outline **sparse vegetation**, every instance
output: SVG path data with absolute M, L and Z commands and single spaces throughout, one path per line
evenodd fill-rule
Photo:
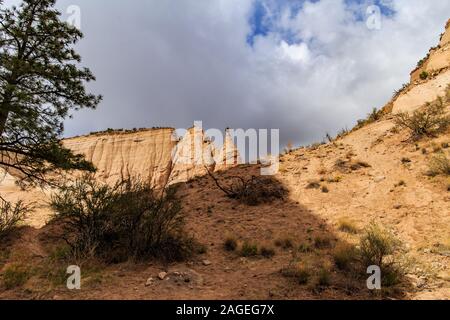
M 4 268 L 2 275 L 2 283 L 6 290 L 13 289 L 17 287 L 23 286 L 30 277 L 30 273 L 28 269 L 23 266 L 15 264 L 13 264 Z
M 427 56 L 418 61 L 417 66 L 418 68 L 422 67 L 429 57 L 429 54 L 427 54 Z
M 307 284 L 311 276 L 311 272 L 310 269 L 298 263 L 294 263 L 289 266 L 281 270 L 281 273 L 284 277 L 291 278 L 295 279 L 300 285 L 304 285 Z
M 429 164 L 429 169 L 427 173 L 428 176 L 432 176 L 432 177 L 440 175 L 450 176 L 450 160 L 444 152 L 442 152 L 432 158 Z
M 120 262 L 129 258 L 140 259 L 155 257 L 170 261 L 183 260 L 195 251 L 194 240 L 186 236 L 183 230 L 183 217 L 180 204 L 176 197 L 176 187 L 167 188 L 164 192 L 155 191 L 148 183 L 142 182 L 138 179 L 128 179 L 111 186 L 97 182 L 91 175 L 85 175 L 74 183 L 64 186 L 60 192 L 52 197 L 51 207 L 57 212 L 54 221 L 62 224 L 64 231 L 60 238 L 65 240 L 71 248 L 72 254 L 78 257 L 97 256 L 108 262 Z
M 260 250 L 260 255 L 264 257 L 265 258 L 272 258 L 275 254 L 275 250 L 273 248 L 265 246 L 262 246 Z
M 367 227 L 364 234 L 362 236 L 360 242 L 361 258 L 362 256 L 363 261 L 367 266 L 372 265 L 376 265 L 382 267 L 386 262 L 386 258 L 393 255 L 396 251 L 398 249 L 399 243 L 394 237 L 391 233 L 381 228 L 379 225 L 373 223 Z
M 429 76 L 428 72 L 424 71 L 422 72 L 421 72 L 419 76 L 421 80 L 426 80 Z
M 289 249 L 293 248 L 294 244 L 292 239 L 287 237 L 283 237 L 285 238 L 280 238 L 275 240 L 275 244 L 276 246 L 286 250 Z
M 409 83 L 404 83 L 406 84 L 403 84 L 401 88 L 395 91 L 394 90 L 393 99 L 395 99 L 397 97 L 409 87 Z
M 326 287 L 330 285 L 331 283 L 331 274 L 330 270 L 326 267 L 324 266 L 319 269 L 317 276 L 317 286 L 322 287 Z
M 342 128 L 338 133 L 336 139 L 339 139 L 345 137 L 347 134 L 348 136 L 349 130 L 346 128 Z
M 433 137 L 438 133 L 444 131 L 450 125 L 450 117 L 446 113 L 442 98 L 438 98 L 434 103 L 428 103 L 422 108 L 415 111 L 411 116 L 407 113 L 401 113 L 395 116 L 395 122 L 399 127 L 408 129 L 410 132 L 412 140 L 418 140 L 425 136 Z
M 313 180 L 309 182 L 308 183 L 306 187 L 306 189 L 319 189 L 321 187 L 320 182 L 316 180 Z
M 381 228 L 379 225 L 372 223 L 366 230 L 364 235 L 360 238 L 360 247 L 361 257 L 364 267 L 372 265 L 376 265 L 380 267 L 383 275 L 382 280 L 383 285 L 388 286 L 388 287 L 396 284 L 400 282 L 403 275 L 404 275 L 404 271 L 402 267 L 396 260 L 397 255 L 400 248 L 400 241 L 394 237 L 391 233 Z
M 331 248 L 333 244 L 333 239 L 329 236 L 316 236 L 314 239 L 314 246 L 318 249 L 324 249 Z
M 382 111 L 377 109 L 378 108 L 373 108 L 371 113 L 369 113 L 366 122 L 366 124 L 372 123 L 377 121 L 381 119 L 382 113 Z
M 401 187 L 404 186 L 402 187 L 406 186 L 406 182 L 404 180 L 400 180 L 396 185 L 395 183 L 395 187 Z
M 350 172 L 359 170 L 365 168 L 369 168 L 372 166 L 371 165 L 364 161 L 360 160 L 353 160 L 351 159 L 353 155 L 349 156 L 347 155 L 346 159 L 341 159 L 341 158 L 336 160 L 334 166 L 335 170 L 337 170 L 343 173 L 350 173 Z
M 262 176 L 253 176 L 249 178 L 238 176 L 231 176 L 228 180 L 232 182 L 226 185 L 221 183 L 217 177 L 207 168 L 206 168 L 209 175 L 214 181 L 217 187 L 224 192 L 227 197 L 238 200 L 250 206 L 256 206 L 263 203 L 270 203 L 278 199 L 283 200 L 288 193 L 287 189 L 280 183 L 272 177 Z
M 401 163 L 404 164 L 406 164 L 411 163 L 411 159 L 404 157 L 401 159 Z
M 370 168 L 371 166 L 371 165 L 364 161 L 358 160 L 350 164 L 350 169 L 353 171 L 360 170 L 358 169 L 365 168 Z
M 339 220 L 338 224 L 338 228 L 340 231 L 352 234 L 357 234 L 359 230 L 358 229 L 354 222 L 347 218 L 343 218 Z
M 16 226 L 25 219 L 26 215 L 31 209 L 31 208 L 25 205 L 22 201 L 18 201 L 17 203 L 13 204 L 0 197 L 0 238 L 5 235 Z
M 341 182 L 343 178 L 341 177 L 343 176 L 336 176 L 332 177 L 328 177 L 326 180 L 327 182 L 332 183 L 337 183 Z
M 244 242 L 240 251 L 240 255 L 243 257 L 253 257 L 258 255 L 258 248 L 256 244 L 252 243 L 245 241 L 247 242 Z
M 224 247 L 226 251 L 235 251 L 237 249 L 238 245 L 237 240 L 233 237 L 228 237 L 225 241 L 224 243 Z
M 305 243 L 301 243 L 298 248 L 298 251 L 302 253 L 308 253 L 313 251 L 311 250 L 313 250 L 309 244 Z
M 339 243 L 336 247 L 333 252 L 333 258 L 336 266 L 341 270 L 350 270 L 353 264 L 357 262 L 359 257 L 359 253 L 356 247 L 352 245 L 343 243 Z

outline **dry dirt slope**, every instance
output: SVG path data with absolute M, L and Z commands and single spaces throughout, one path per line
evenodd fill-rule
M 439 95 L 445 95 L 448 83 L 446 79 L 449 64 L 440 65 L 449 58 L 447 29 L 438 51 L 434 51 L 422 68 L 439 65 L 426 79 L 416 79 L 416 71 L 412 75 L 411 84 L 385 107 L 386 114 L 382 118 L 331 143 L 292 151 L 282 157 L 280 171 L 274 178 L 289 190 L 289 197 L 283 201 L 251 207 L 225 197 L 209 177 L 202 177 L 183 184 L 179 193 L 187 220 L 187 230 L 209 248 L 205 252 L 183 263 L 169 265 L 157 262 L 139 264 L 127 263 L 109 266 L 88 262 L 82 264 L 83 278 L 82 291 L 69 291 L 63 287 L 63 266 L 54 262 L 58 253 L 53 245 L 52 228 L 44 225 L 50 214 L 44 200 L 29 222 L 29 226 L 22 228 L 18 234 L 4 241 L 1 246 L 0 273 L 13 265 L 27 270 L 27 279 L 23 286 L 12 289 L 0 288 L 0 298 L 89 299 L 258 299 L 371 299 L 381 297 L 364 288 L 364 283 L 340 272 L 332 264 L 331 253 L 338 242 L 357 243 L 360 234 L 350 234 L 339 230 L 339 221 L 343 218 L 354 221 L 360 231 L 373 220 L 392 230 L 404 244 L 404 257 L 409 263 L 408 274 L 403 284 L 383 297 L 411 299 L 450 299 L 450 198 L 448 177 L 439 176 L 432 178 L 425 175 L 431 159 L 440 151 L 449 155 L 450 132 L 413 143 L 408 141 L 408 132 L 394 129 L 393 112 L 413 110 Z M 319 288 L 309 285 L 302 285 L 282 275 L 280 271 L 295 260 L 311 264 L 330 265 L 331 276 L 329 285 Z M 223 249 L 223 241 L 230 235 L 236 236 L 240 242 L 251 241 L 261 246 L 274 246 L 275 240 L 291 239 L 291 245 L 276 248 L 273 258 L 244 258 Z M 46 195 L 38 190 L 23 192 L 16 189 L 10 176 L 0 187 L 0 191 L 12 199 L 20 198 L 45 200 Z M 223 171 L 219 177 L 225 181 L 229 175 L 249 176 L 258 172 L 258 167 L 244 166 Z M 313 248 L 316 238 L 330 238 L 332 243 L 327 247 Z M 311 189 L 306 187 L 313 181 L 327 189 Z M 168 273 L 164 280 L 159 280 L 156 275 L 163 271 Z M 365 163 L 348 170 L 348 164 Z M 303 249 L 313 247 L 312 253 Z

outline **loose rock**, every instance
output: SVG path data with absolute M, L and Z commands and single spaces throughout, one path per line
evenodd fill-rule
M 167 275 L 167 273 L 165 272 L 160 272 L 158 275 L 158 277 L 160 280 L 164 280 Z

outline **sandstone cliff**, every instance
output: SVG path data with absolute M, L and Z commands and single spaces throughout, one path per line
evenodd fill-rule
M 97 177 L 101 180 L 112 184 L 123 177 L 138 176 L 149 181 L 156 186 L 186 181 L 192 178 L 206 173 L 205 165 L 214 171 L 225 168 L 224 166 L 236 164 L 237 156 L 237 151 L 231 139 L 228 135 L 223 148 L 219 148 L 206 137 L 203 129 L 192 127 L 181 137 L 177 137 L 175 129 L 169 128 L 140 130 L 134 132 L 114 131 L 67 139 L 63 141 L 64 145 L 76 153 L 85 155 L 86 159 L 92 162 L 97 167 Z
M 407 112 L 411 112 L 422 106 L 427 102 L 433 101 L 440 96 L 445 96 L 447 87 L 450 82 L 450 19 L 446 26 L 446 30 L 441 36 L 440 42 L 437 47 L 431 48 L 426 58 L 419 62 L 417 67 L 411 74 L 411 78 L 410 82 L 403 92 L 392 101 L 392 113 Z

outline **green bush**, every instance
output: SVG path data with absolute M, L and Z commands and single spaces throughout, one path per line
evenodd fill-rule
M 257 256 L 258 254 L 258 248 L 256 244 L 248 243 L 250 242 L 245 242 L 242 246 L 240 254 L 244 257 L 250 257 Z
M 208 174 L 214 181 L 216 185 L 227 197 L 241 201 L 241 202 L 250 206 L 256 206 L 265 203 L 270 203 L 276 200 L 284 200 L 289 191 L 278 181 L 272 177 L 262 176 L 253 176 L 249 178 L 238 176 L 229 177 L 229 184 L 222 184 L 214 174 L 208 170 Z
M 365 231 L 360 240 L 360 251 L 362 260 L 366 267 L 372 265 L 378 265 L 381 269 L 384 265 L 385 267 L 386 257 L 394 255 L 399 248 L 400 242 L 389 232 L 381 228 L 379 225 L 372 223 Z
M 310 245 L 306 243 L 303 243 L 299 245 L 298 250 L 299 252 L 304 253 L 308 253 L 313 251 L 313 250 Z
M 149 183 L 143 182 L 138 179 L 127 179 L 119 182 L 112 186 L 97 182 L 93 176 L 85 175 L 72 184 L 68 184 L 61 188 L 61 192 L 53 196 L 51 202 L 52 208 L 56 211 L 55 220 L 63 224 L 64 232 L 61 236 L 69 244 L 74 255 L 82 257 L 93 255 L 100 257 L 109 262 L 120 262 L 129 258 L 140 259 L 155 257 L 170 261 L 176 261 L 186 259 L 195 249 L 195 244 L 193 240 L 185 235 L 183 230 L 184 222 L 180 203 L 176 197 L 176 188 L 168 188 L 162 191 L 155 190 Z
M 318 249 L 324 249 L 331 248 L 333 244 L 333 240 L 328 236 L 316 236 L 314 239 L 314 246 Z
M 333 257 L 335 264 L 339 270 L 350 270 L 353 264 L 358 261 L 359 253 L 355 246 L 348 244 L 340 244 L 334 249 L 333 253 Z
M 319 269 L 317 276 L 317 285 L 321 287 L 326 287 L 330 285 L 331 283 L 331 274 L 330 270 L 324 267 L 323 267 Z
M 379 225 L 372 223 L 366 230 L 360 241 L 360 255 L 363 266 L 363 272 L 365 272 L 367 267 L 371 265 L 375 265 L 380 267 L 382 275 L 382 286 L 389 287 L 396 285 L 401 282 L 405 274 L 406 265 L 403 265 L 397 261 L 401 245 L 400 241 L 394 237 L 391 233 L 381 228 Z
M 17 203 L 13 204 L 7 201 L 0 197 L 0 238 L 5 235 L 11 230 L 15 227 L 26 218 L 27 212 L 31 211 L 31 208 L 25 205 L 22 201 L 18 201 Z
M 427 173 L 427 175 L 431 176 L 444 175 L 449 176 L 450 174 L 450 160 L 443 151 L 441 153 L 437 155 L 432 158 L 429 165 L 429 169 Z
M 275 246 L 280 247 L 286 250 L 292 248 L 294 246 L 293 241 L 291 238 L 280 238 L 275 240 Z
M 299 284 L 303 285 L 307 284 L 311 276 L 311 272 L 308 268 L 298 264 L 294 264 L 282 269 L 281 273 L 284 277 L 291 278 L 295 279 Z
M 23 286 L 29 278 L 30 276 L 28 269 L 22 266 L 18 265 L 10 265 L 3 270 L 2 275 L 2 279 L 3 285 L 7 291 L 8 290 L 13 289 L 17 287 Z
M 429 75 L 428 72 L 424 71 L 420 73 L 420 78 L 421 80 L 425 80 L 427 79 Z
M 366 123 L 372 123 L 377 121 L 381 119 L 382 115 L 382 111 L 377 109 L 378 108 L 373 108 L 371 113 L 368 114 L 367 118 Z
M 338 228 L 340 231 L 352 234 L 356 234 L 359 232 L 358 228 L 353 221 L 350 220 L 346 218 L 342 218 L 344 219 L 340 219 L 339 222 Z
M 275 251 L 274 249 L 269 247 L 263 246 L 260 250 L 260 255 L 264 257 L 265 258 L 271 258 L 275 255 Z
M 236 250 L 238 245 L 237 240 L 233 237 L 229 237 L 225 240 L 224 245 L 225 250 L 230 251 L 234 251 Z
M 401 113 L 395 116 L 395 123 L 402 128 L 405 128 L 409 130 L 411 135 L 411 139 L 418 140 L 425 136 L 433 137 L 438 133 L 447 129 L 450 124 L 450 117 L 446 114 L 446 110 L 441 97 L 432 103 L 427 103 L 424 107 L 417 110 L 411 115 L 407 113 Z

